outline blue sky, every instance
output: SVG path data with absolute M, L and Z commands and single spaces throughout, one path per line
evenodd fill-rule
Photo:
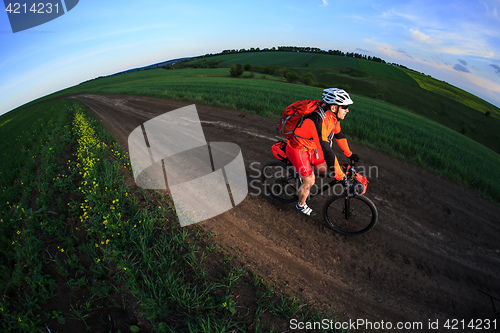
M 6 13 L 2 8 L 0 15 L 0 115 L 34 99 L 93 78 L 176 58 L 220 52 L 225 49 L 260 48 L 286 45 L 315 47 L 361 53 L 380 57 L 388 62 L 395 62 L 445 81 L 477 95 L 500 108 L 500 0 L 385 1 L 349 0 L 309 0 L 193 1 L 179 2 L 156 0 L 130 1 L 106 0 L 80 0 L 77 6 L 59 18 L 34 28 L 13 34 Z

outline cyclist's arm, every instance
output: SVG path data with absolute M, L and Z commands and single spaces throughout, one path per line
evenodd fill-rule
M 346 138 L 340 127 L 340 122 L 337 122 L 337 123 L 334 130 L 334 136 L 338 145 L 342 150 L 344 153 L 346 157 L 350 157 L 353 153 L 351 152 Z
M 332 149 L 328 139 L 328 133 L 324 136 L 323 129 L 323 120 L 318 113 L 313 113 L 310 118 L 313 122 L 315 126 L 317 133 L 318 133 L 319 145 L 323 154 L 325 161 L 328 167 L 333 167 L 335 164 L 335 155 Z

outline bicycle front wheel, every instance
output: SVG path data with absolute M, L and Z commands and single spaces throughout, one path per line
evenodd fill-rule
M 266 163 L 261 170 L 261 176 L 266 194 L 270 195 L 281 202 L 290 203 L 297 201 L 298 199 L 297 191 L 298 187 L 298 179 L 294 177 L 294 170 L 293 166 L 288 166 L 284 163 L 276 160 Z
M 363 196 L 346 197 L 344 196 L 332 196 L 326 203 L 323 210 L 323 214 L 325 221 L 330 228 L 344 235 L 358 235 L 366 233 L 373 228 L 378 219 L 378 212 L 373 202 L 369 199 Z

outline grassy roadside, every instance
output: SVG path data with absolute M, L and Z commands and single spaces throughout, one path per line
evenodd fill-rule
M 87 113 L 82 105 L 70 100 L 59 100 L 37 105 L 18 112 L 13 120 L 3 124 L 1 134 L 17 140 L 1 141 L 6 158 L 1 160 L 0 223 L 0 268 L 3 278 L 1 282 L 0 319 L 3 328 L 13 331 L 36 332 L 56 331 L 66 328 L 83 331 L 112 332 L 216 332 L 281 331 L 287 327 L 289 318 L 296 318 L 300 321 L 318 321 L 329 317 L 282 295 L 263 281 L 258 273 L 248 271 L 229 258 L 196 225 L 181 229 L 168 197 L 154 191 L 131 190 L 126 184 L 132 178 L 127 155 L 119 149 L 117 142 L 103 129 L 101 124 Z M 35 114 L 39 116 L 34 123 L 22 122 Z
M 53 196 L 54 191 L 66 192 L 67 177 L 62 176 L 55 180 L 56 175 L 61 175 L 62 168 L 60 159 L 56 156 L 61 155 L 65 145 L 53 144 L 57 140 L 67 142 L 69 135 L 56 136 L 56 131 L 67 126 L 68 117 L 60 111 L 59 104 L 46 107 L 40 106 L 28 111 L 18 112 L 12 120 L 1 127 L 1 137 L 2 150 L 0 188 L 0 248 L 1 258 L 0 270 L 3 278 L 0 284 L 2 295 L 0 302 L 1 323 L 8 328 L 16 328 L 20 331 L 27 331 L 42 319 L 37 312 L 41 310 L 40 304 L 50 300 L 57 286 L 55 281 L 45 269 L 50 259 L 56 261 L 56 255 L 63 254 L 65 246 L 51 249 L 50 241 L 45 242 L 38 236 L 44 232 L 46 240 L 55 237 L 66 216 L 57 213 L 65 210 L 62 198 L 57 199 Z M 57 314 L 46 313 L 45 317 Z M 46 223 L 50 219 L 53 223 Z

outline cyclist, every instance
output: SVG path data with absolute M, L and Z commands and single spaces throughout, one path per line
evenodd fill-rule
M 299 198 L 296 208 L 306 215 L 311 216 L 316 214 L 305 202 L 315 181 L 315 176 L 314 172 L 326 175 L 331 170 L 334 177 L 339 181 L 344 178 L 344 173 L 332 149 L 333 138 L 335 138 L 339 146 L 347 157 L 355 161 L 359 161 L 359 156 L 351 152 L 346 139 L 341 130 L 340 121 L 344 119 L 349 110 L 349 105 L 353 103 L 349 95 L 345 90 L 336 88 L 328 88 L 323 91 L 322 100 L 317 103 L 317 109 L 305 117 L 304 121 L 295 129 L 293 137 L 289 140 L 286 148 L 286 152 L 291 162 L 302 179 L 302 185 L 300 186 L 298 194 Z

